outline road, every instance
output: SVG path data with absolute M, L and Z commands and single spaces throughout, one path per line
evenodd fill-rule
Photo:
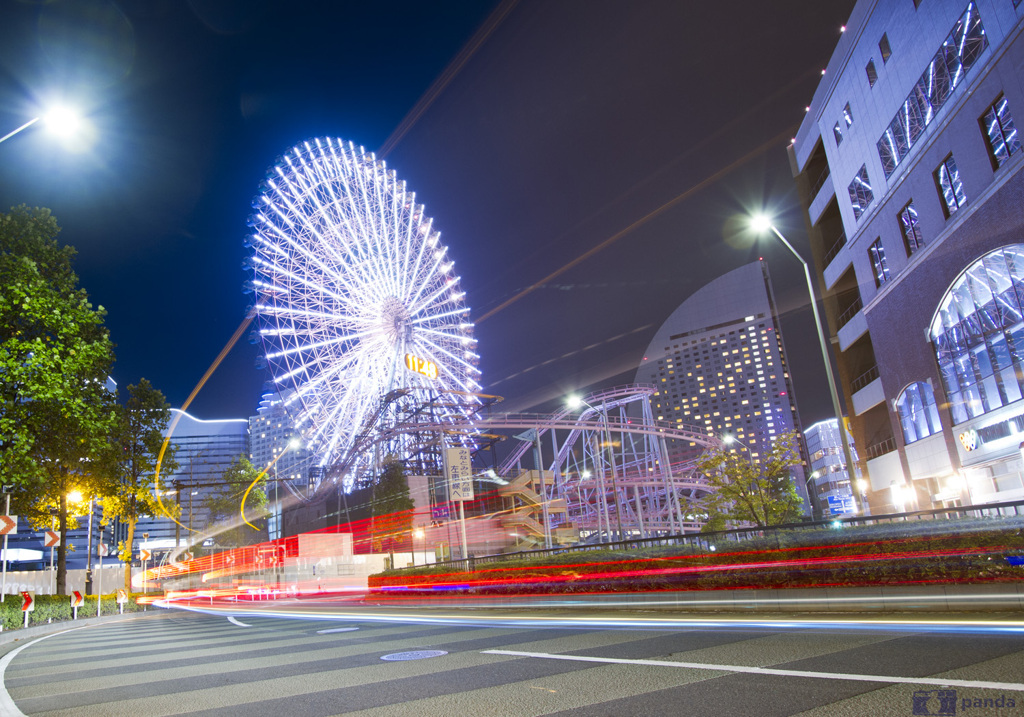
M 993 631 L 984 626 L 946 627 L 806 623 L 792 616 L 780 621 L 679 620 L 667 615 L 612 613 L 547 612 L 542 615 L 368 609 L 320 612 L 315 605 L 299 618 L 269 617 L 261 609 L 284 615 L 286 611 L 271 603 L 254 612 L 231 608 L 220 615 L 169 610 L 3 645 L 0 662 L 9 715 L 193 715 L 302 716 L 345 714 L 426 717 L 433 715 L 615 715 L 913 715 L 916 695 L 920 714 L 947 714 L 954 699 L 958 714 L 1024 714 L 1024 632 Z M 381 659 L 401 652 L 444 653 L 405 660 Z

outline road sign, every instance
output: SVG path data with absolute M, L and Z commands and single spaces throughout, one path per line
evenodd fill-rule
M 449 500 L 454 501 L 472 501 L 474 497 L 471 462 L 469 449 L 464 447 L 445 449 L 445 465 L 449 487 Z
M 79 591 L 73 591 L 71 598 L 71 607 L 76 608 L 82 606 L 84 602 L 84 598 Z
M 827 496 L 827 502 L 830 515 L 840 515 L 855 512 L 854 500 L 852 496 Z
M 151 552 L 147 549 L 140 549 L 140 559 L 144 561 L 151 559 Z
M 28 592 L 22 592 L 23 600 L 22 611 L 27 612 L 34 611 L 35 608 L 33 596 Z
M 109 555 L 109 548 L 107 544 L 100 542 L 97 547 L 97 555 L 100 557 L 104 557 Z
M 0 535 L 9 535 L 17 533 L 17 524 L 18 516 L 6 515 L 0 515 Z
M 128 598 L 127 593 L 125 589 L 118 589 L 116 595 L 116 602 L 120 604 L 127 602 Z
M 433 520 L 446 520 L 450 518 L 450 507 L 448 504 L 432 505 L 431 512 L 431 516 Z
M 55 531 L 49 530 L 45 530 L 45 536 L 44 547 L 57 547 L 60 543 L 60 535 Z

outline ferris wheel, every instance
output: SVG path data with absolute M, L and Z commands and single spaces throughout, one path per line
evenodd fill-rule
M 399 389 L 419 400 L 479 392 L 476 343 L 459 278 L 432 221 L 396 174 L 364 149 L 334 138 L 317 138 L 293 147 L 272 167 L 255 200 L 249 221 L 251 254 L 247 262 L 254 275 L 246 287 L 254 292 L 258 332 L 274 382 L 311 450 L 319 456 L 320 465 L 331 465 L 347 452 L 380 412 L 385 396 Z

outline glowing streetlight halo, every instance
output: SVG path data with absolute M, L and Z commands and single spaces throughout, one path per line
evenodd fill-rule
M 768 232 L 772 229 L 773 225 L 772 217 L 765 213 L 761 212 L 752 215 L 749 219 L 749 227 L 758 234 L 762 235 Z
M 47 110 L 41 118 L 48 131 L 64 139 L 68 138 L 77 133 L 81 127 L 82 123 L 80 115 L 70 107 L 63 105 L 57 105 Z

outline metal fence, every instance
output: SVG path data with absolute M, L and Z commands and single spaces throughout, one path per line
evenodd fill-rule
M 480 556 L 434 563 L 428 566 L 469 572 L 481 565 L 500 563 L 520 559 L 612 550 L 627 551 L 669 546 L 686 546 L 704 551 L 715 551 L 718 545 L 755 539 L 774 539 L 781 546 L 781 535 L 798 532 L 804 537 L 814 537 L 814 531 L 820 531 L 823 538 L 842 528 L 935 520 L 941 533 L 941 522 L 975 518 L 991 518 L 1024 517 L 1024 500 L 1018 501 L 915 511 L 900 513 L 862 516 L 796 523 L 765 527 L 751 527 L 701 533 L 690 533 L 648 538 L 639 538 L 608 542 Z M 419 566 L 399 569 L 406 570 L 423 569 Z

